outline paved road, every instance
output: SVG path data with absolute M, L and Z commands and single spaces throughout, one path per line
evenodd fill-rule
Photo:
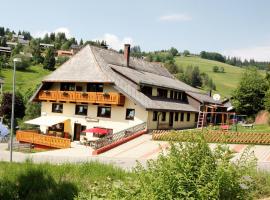
M 166 152 L 166 150 L 169 146 L 168 142 L 156 141 L 151 141 L 151 135 L 147 134 L 128 142 L 100 155 L 94 156 L 92 154 L 93 149 L 73 143 L 71 148 L 67 149 L 63 149 L 48 151 L 37 153 L 26 153 L 14 152 L 13 156 L 13 160 L 17 162 L 22 162 L 26 160 L 26 159 L 30 159 L 37 163 L 45 162 L 56 163 L 64 163 L 68 162 L 77 163 L 91 161 L 99 161 L 103 163 L 111 163 L 122 168 L 127 169 L 131 169 L 135 166 L 137 161 L 145 165 L 147 160 L 152 159 L 156 159 L 160 153 L 162 151 Z M 258 160 L 258 168 L 268 170 L 270 171 L 270 145 L 256 145 L 251 148 Z M 249 145 L 236 144 L 232 144 L 228 146 L 235 152 L 235 159 L 239 158 L 241 154 Z M 9 161 L 9 152 L 5 149 L 7 149 L 7 144 L 0 144 L 0 160 Z M 216 144 L 210 144 L 210 148 L 215 148 Z

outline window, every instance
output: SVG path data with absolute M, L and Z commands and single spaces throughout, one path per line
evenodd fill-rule
M 177 100 L 178 98 L 178 92 L 175 92 L 174 95 L 174 99 Z
M 76 91 L 82 91 L 83 89 L 83 87 L 81 86 L 76 86 Z
M 98 107 L 98 111 L 97 116 L 100 117 L 110 118 L 111 116 L 111 107 Z
M 87 113 L 88 107 L 87 105 L 76 105 L 75 110 L 75 114 L 78 115 L 85 115 L 86 117 Z
M 181 112 L 181 119 L 179 120 L 184 121 L 184 114 L 185 113 Z
M 175 121 L 178 121 L 179 119 L 179 113 L 177 111 L 175 114 Z
M 103 84 L 88 83 L 87 86 L 87 92 L 103 92 Z
M 185 93 L 182 93 L 182 99 L 180 99 L 184 102 L 187 102 L 188 101 L 187 96 Z
M 63 91 L 75 91 L 75 83 L 61 83 L 60 86 L 60 90 Z
M 135 109 L 126 109 L 126 119 L 129 120 L 134 120 L 135 113 Z
M 146 95 L 148 96 L 152 96 L 152 87 L 146 86 L 141 86 L 141 92 Z
M 187 121 L 190 121 L 190 113 L 187 113 Z
M 52 103 L 52 112 L 57 113 L 63 113 L 63 104 L 56 103 Z
M 166 112 L 162 112 L 162 121 L 166 121 Z
M 179 92 L 178 96 L 178 100 L 182 100 L 182 92 Z
M 170 93 L 170 99 L 173 99 L 174 93 L 175 92 L 171 90 Z
M 160 97 L 167 98 L 167 95 L 168 91 L 167 90 L 158 88 L 157 91 L 157 96 Z
M 153 114 L 153 121 L 157 121 L 158 116 L 158 112 L 156 111 L 154 111 Z

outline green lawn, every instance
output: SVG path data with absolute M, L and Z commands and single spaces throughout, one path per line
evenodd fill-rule
M 44 77 L 50 73 L 50 71 L 46 70 L 43 69 L 42 66 L 38 65 L 34 66 L 30 66 L 26 71 L 16 71 L 16 90 L 21 92 L 23 95 L 29 88 L 31 89 L 35 88 L 41 81 Z M 1 69 L 1 76 L 4 80 L 5 81 L 4 86 L 4 91 L 12 91 L 12 83 L 13 69 Z
M 244 69 L 227 64 L 215 61 L 204 59 L 201 58 L 196 56 L 180 57 L 179 56 L 175 58 L 175 60 L 177 65 L 183 67 L 184 70 L 187 66 L 198 66 L 201 72 L 204 72 L 208 74 L 213 80 L 216 85 L 217 90 L 216 92 L 221 94 L 222 98 L 231 96 L 232 91 L 235 89 L 243 72 L 244 72 Z M 224 67 L 225 71 L 225 73 L 214 73 L 212 70 L 213 66 Z

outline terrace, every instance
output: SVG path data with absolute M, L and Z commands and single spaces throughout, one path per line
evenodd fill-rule
M 37 131 L 29 130 L 21 130 L 16 132 L 16 137 L 17 141 L 22 142 L 38 145 L 45 146 L 51 148 L 70 148 L 71 144 L 71 143 L 70 139 L 59 137 L 48 135 L 42 134 Z
M 106 93 L 100 92 L 88 92 L 68 91 L 59 91 L 45 90 L 41 90 L 38 95 L 37 99 L 41 101 L 60 101 L 67 102 L 88 103 L 108 104 L 115 105 L 124 105 L 125 101 L 125 96 L 119 93 L 113 92 Z

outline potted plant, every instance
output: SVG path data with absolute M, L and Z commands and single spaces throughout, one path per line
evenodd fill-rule
M 63 92 L 64 97 L 65 96 L 68 96 L 68 93 L 67 92 Z
M 87 97 L 88 95 L 88 93 L 84 92 L 83 91 L 82 96 Z
M 110 96 L 110 94 L 106 92 L 105 93 L 104 91 L 103 96 L 106 97 Z

